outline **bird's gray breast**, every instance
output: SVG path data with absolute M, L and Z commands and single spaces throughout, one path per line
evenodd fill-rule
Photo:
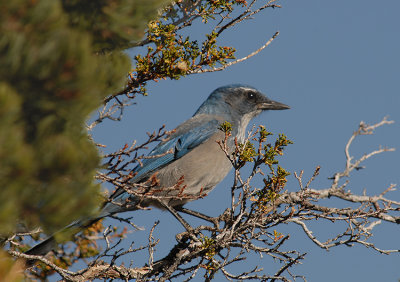
M 206 141 L 195 148 L 184 156 L 158 171 L 156 176 L 160 183 L 159 187 L 160 192 L 156 194 L 160 196 L 165 196 L 163 202 L 172 206 L 182 205 L 190 201 L 206 196 L 219 182 L 223 180 L 232 167 L 231 163 L 217 142 L 224 139 L 224 132 L 217 132 Z M 151 205 L 160 206 L 155 202 L 150 202 Z M 178 181 L 181 184 L 177 185 Z

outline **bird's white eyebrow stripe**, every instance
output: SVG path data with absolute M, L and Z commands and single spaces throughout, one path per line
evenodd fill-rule
M 242 89 L 246 91 L 257 91 L 255 89 L 246 87 L 240 87 L 240 89 Z

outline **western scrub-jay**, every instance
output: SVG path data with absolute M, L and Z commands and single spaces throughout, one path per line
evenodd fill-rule
M 128 193 L 122 188 L 117 189 L 111 196 L 109 201 L 105 203 L 96 217 L 77 221 L 65 228 L 78 227 L 83 227 L 101 218 L 125 211 L 136 210 L 141 207 L 152 206 L 163 208 L 181 207 L 186 203 L 210 192 L 227 174 L 233 168 L 231 163 L 217 142 L 225 139 L 225 133 L 220 130 L 219 126 L 226 121 L 232 125 L 232 131 L 227 140 L 227 147 L 234 148 L 235 137 L 240 144 L 244 142 L 247 126 L 250 120 L 265 110 L 277 110 L 290 109 L 287 105 L 271 100 L 253 87 L 239 84 L 234 84 L 215 89 L 190 119 L 178 126 L 173 134 L 159 144 L 150 152 L 149 156 L 156 156 L 161 155 L 161 157 L 144 159 L 134 170 L 135 175 L 131 183 L 142 183 L 154 176 L 157 180 L 156 185 L 150 188 L 152 193 L 157 199 L 153 197 L 138 197 Z M 44 254 L 50 251 L 54 243 L 54 237 L 52 236 L 29 250 L 26 254 Z M 174 187 L 178 182 L 182 182 L 179 186 L 185 189 L 164 189 L 168 187 Z

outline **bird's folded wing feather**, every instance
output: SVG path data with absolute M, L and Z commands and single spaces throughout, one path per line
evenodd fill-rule
M 193 149 L 209 139 L 213 135 L 218 131 L 218 125 L 224 122 L 219 118 L 215 117 L 199 118 L 193 117 L 193 118 L 180 125 L 172 135 L 166 140 L 161 142 L 152 150 L 148 156 L 154 156 L 161 155 L 163 156 L 152 158 L 142 160 L 142 164 L 134 168 L 133 172 L 136 174 L 132 180 L 133 183 L 137 183 L 145 180 L 149 177 L 156 171 L 164 167 L 185 155 Z M 126 200 L 130 195 L 120 188 L 111 195 L 111 199 L 118 202 Z M 170 150 L 171 153 L 164 154 Z

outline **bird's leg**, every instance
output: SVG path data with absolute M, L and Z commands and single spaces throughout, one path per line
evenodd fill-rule
M 194 234 L 195 231 L 194 230 L 177 212 L 175 209 L 167 204 L 160 202 L 160 204 L 170 212 L 178 221 L 182 224 L 189 234 Z
M 176 210 L 183 213 L 191 215 L 212 223 L 218 228 L 219 225 L 217 220 L 216 219 L 216 218 L 211 217 L 199 212 L 184 208 L 185 207 L 179 206 L 181 207 L 177 207 Z

